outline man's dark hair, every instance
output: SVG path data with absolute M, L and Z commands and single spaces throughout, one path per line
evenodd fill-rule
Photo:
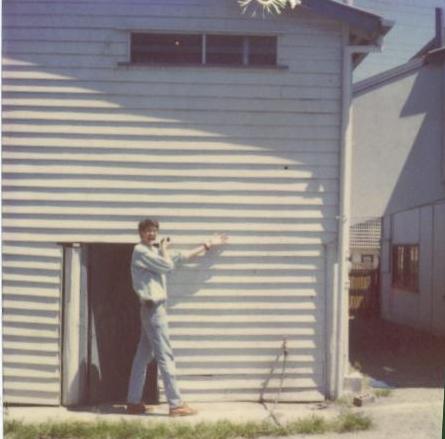
M 156 220 L 148 218 L 141 220 L 138 225 L 138 229 L 140 236 L 142 232 L 149 228 L 155 227 L 158 231 L 159 229 L 159 222 Z

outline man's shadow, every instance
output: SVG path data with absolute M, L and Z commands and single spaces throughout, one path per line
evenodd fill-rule
M 140 332 L 139 301 L 132 288 L 130 269 L 133 245 L 118 245 L 96 244 L 89 247 L 88 262 L 89 279 L 88 284 L 88 364 L 86 375 L 84 405 L 94 404 L 97 409 L 121 412 L 120 408 L 115 408 L 115 404 L 125 403 L 132 362 L 136 350 Z M 198 256 L 173 273 L 167 275 L 167 289 L 170 295 L 167 304 L 169 314 L 182 305 L 191 301 L 211 277 L 211 270 L 222 250 L 213 249 L 203 258 Z M 157 403 L 159 399 L 159 390 L 157 386 L 157 362 L 152 362 L 147 369 L 147 377 L 143 394 L 145 403 Z M 172 345 L 176 335 L 172 334 Z

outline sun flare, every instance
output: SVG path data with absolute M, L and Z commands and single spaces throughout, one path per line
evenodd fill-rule
M 263 8 L 263 12 L 280 14 L 281 12 L 286 6 L 289 3 L 292 8 L 295 8 L 296 6 L 301 4 L 301 0 L 238 0 L 238 2 L 245 12 L 249 6 L 256 4 Z

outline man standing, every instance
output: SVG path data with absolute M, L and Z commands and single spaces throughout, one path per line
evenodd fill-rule
M 132 414 L 145 414 L 145 407 L 142 401 L 142 395 L 145 381 L 147 365 L 155 358 L 163 380 L 166 397 L 170 408 L 169 412 L 170 416 L 183 416 L 192 415 L 197 412 L 183 402 L 176 380 L 175 362 L 169 338 L 167 317 L 165 307 L 165 303 L 167 296 L 165 275 L 177 267 L 183 262 L 200 254 L 207 252 L 211 247 L 223 244 L 228 240 L 227 236 L 223 234 L 215 235 L 204 243 L 187 252 L 170 254 L 169 248 L 170 244 L 169 239 L 163 239 L 158 246 L 156 240 L 159 229 L 159 223 L 151 219 L 141 220 L 138 227 L 141 241 L 134 247 L 131 264 L 131 271 L 133 288 L 140 300 L 141 305 L 140 309 L 141 329 L 139 342 L 133 362 L 129 384 L 127 400 L 127 413 Z

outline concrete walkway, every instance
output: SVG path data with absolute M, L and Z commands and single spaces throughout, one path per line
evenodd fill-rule
M 375 426 L 371 431 L 340 434 L 332 433 L 321 435 L 298 435 L 294 439 L 347 439 L 351 438 L 370 439 L 441 439 L 443 404 L 443 389 L 438 388 L 434 389 L 394 389 L 389 397 L 379 398 L 374 402 L 362 408 L 352 408 L 352 412 L 359 412 L 370 416 Z M 197 416 L 173 419 L 168 416 L 168 409 L 166 405 L 154 406 L 154 412 L 146 415 L 133 416 L 125 414 L 123 406 L 104 406 L 74 410 L 57 407 L 8 407 L 5 415 L 5 419 L 14 419 L 32 423 L 48 421 L 61 421 L 74 420 L 91 421 L 98 420 L 114 422 L 120 420 L 150 422 L 185 422 L 196 423 L 204 421 L 211 422 L 225 419 L 236 422 L 272 420 L 268 408 L 273 409 L 272 404 L 266 406 L 255 403 L 198 403 L 192 405 L 200 411 Z M 273 412 L 277 420 L 283 424 L 298 419 L 316 415 L 329 419 L 338 415 L 341 410 L 340 404 L 278 404 Z
M 312 415 L 319 415 L 328 418 L 337 416 L 338 406 L 334 404 L 291 404 L 285 403 L 276 405 L 268 404 L 235 402 L 225 403 L 219 402 L 217 403 L 195 403 L 190 405 L 199 411 L 197 415 L 175 419 L 168 417 L 168 406 L 165 404 L 149 406 L 153 411 L 143 415 L 129 415 L 125 413 L 125 407 L 121 405 L 104 405 L 96 407 L 88 407 L 71 410 L 63 407 L 30 407 L 18 406 L 8 407 L 5 411 L 5 418 L 20 420 L 25 422 L 64 421 L 71 420 L 82 421 L 107 420 L 105 421 L 134 420 L 153 422 L 169 422 L 178 420 L 191 423 L 206 422 L 215 422 L 221 420 L 229 420 L 233 422 L 260 421 L 272 418 L 272 414 L 279 423 L 286 423 L 295 419 L 308 417 Z

